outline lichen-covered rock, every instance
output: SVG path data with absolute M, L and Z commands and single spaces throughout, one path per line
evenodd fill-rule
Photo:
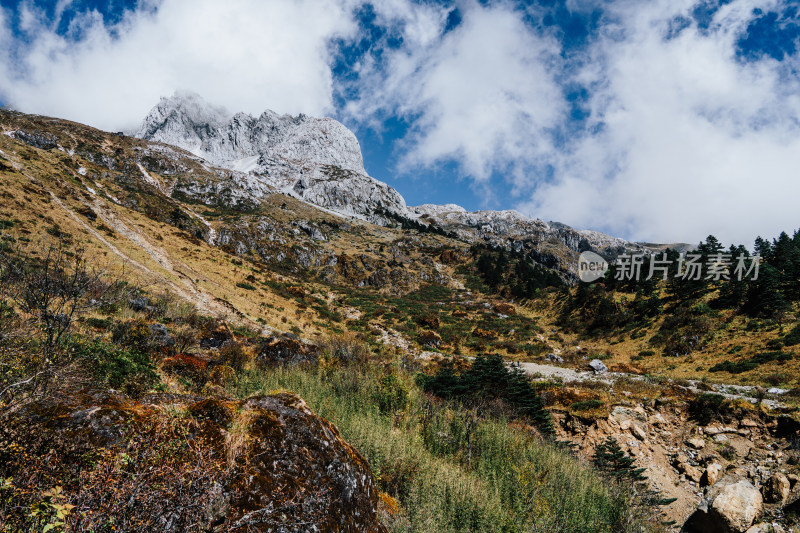
M 151 333 L 151 343 L 158 348 L 168 348 L 174 346 L 175 340 L 164 325 L 159 323 L 155 323 L 148 325 Z
M 283 393 L 273 396 L 251 398 L 242 403 L 241 410 L 249 416 L 249 452 L 237 458 L 238 475 L 231 484 L 231 505 L 238 517 L 227 520 L 232 528 L 241 530 L 303 532 L 308 531 L 375 532 L 383 530 L 376 522 L 378 492 L 366 461 L 359 453 L 341 438 L 337 429 L 330 423 L 314 415 L 302 399 L 292 393 Z
M 425 347 L 437 349 L 441 346 L 442 340 L 440 336 L 435 332 L 431 331 L 424 331 L 419 334 L 417 341 L 420 345 Z
M 118 530 L 134 531 L 185 532 L 219 531 L 291 533 L 333 531 L 345 533 L 384 533 L 377 517 L 378 493 L 369 465 L 359 453 L 343 439 L 335 426 L 314 414 L 300 397 L 289 392 L 237 401 L 227 401 L 184 395 L 157 394 L 146 397 L 147 403 L 135 402 L 119 393 L 102 391 L 65 392 L 0 412 L 0 477 L 13 479 L 13 488 L 3 496 L 9 500 L 3 520 L 10 530 L 29 530 L 31 505 L 41 500 L 42 487 L 62 486 L 60 503 L 76 506 L 66 520 L 66 530 L 106 530 L 111 520 Z
M 261 342 L 258 348 L 256 360 L 260 363 L 267 366 L 284 365 L 313 365 L 317 363 L 320 353 L 319 349 L 317 346 L 284 336 L 280 337 L 270 337 Z
M 489 329 L 475 328 L 472 333 L 474 337 L 490 339 L 496 338 L 499 334 L 495 331 Z
M 427 314 L 417 318 L 417 323 L 421 326 L 425 327 L 432 330 L 437 330 L 440 326 L 440 322 L 438 316 L 434 314 Z
M 225 322 L 216 320 L 205 323 L 199 339 L 199 343 L 202 348 L 219 348 L 226 342 L 234 338 L 230 329 Z
M 506 303 L 498 303 L 493 308 L 495 312 L 500 314 L 507 315 L 511 316 L 516 314 L 516 309 L 513 305 Z
M 176 354 L 175 356 L 164 359 L 159 367 L 167 374 L 179 376 L 188 380 L 198 386 L 202 386 L 208 379 L 208 361 L 189 354 Z

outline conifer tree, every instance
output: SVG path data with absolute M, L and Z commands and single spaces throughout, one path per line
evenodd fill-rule
M 668 505 L 676 500 L 676 498 L 662 498 L 659 492 L 648 488 L 646 483 L 647 477 L 643 475 L 646 469 L 635 467 L 635 460 L 624 451 L 613 437 L 609 437 L 596 447 L 593 459 L 594 464 L 605 476 L 616 481 L 622 486 L 631 490 L 638 497 L 640 502 L 645 506 L 660 505 Z

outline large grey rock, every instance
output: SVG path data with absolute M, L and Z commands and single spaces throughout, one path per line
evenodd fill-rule
M 709 489 L 705 497 L 700 503 L 697 510 L 690 517 L 684 525 L 684 532 L 689 533 L 744 533 L 762 513 L 763 507 L 763 499 L 761 494 L 749 481 L 732 477 L 725 477 Z
M 601 360 L 597 359 L 593 359 L 589 364 L 590 368 L 596 373 L 604 373 L 608 371 L 607 367 Z
M 546 355 L 545 360 L 547 361 L 559 363 L 563 363 L 564 359 L 558 355 L 554 353 L 550 353 Z

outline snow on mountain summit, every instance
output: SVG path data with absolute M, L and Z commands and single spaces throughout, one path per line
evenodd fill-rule
M 592 247 L 599 250 L 624 248 L 631 243 L 596 232 L 580 232 L 558 224 L 551 225 L 513 210 L 469 212 L 455 204 L 437 205 L 427 204 L 409 208 L 400 194 L 390 186 L 369 176 L 364 168 L 360 144 L 352 131 L 334 119 L 275 113 L 269 110 L 256 117 L 241 112 L 233 114 L 221 107 L 210 104 L 194 93 L 180 92 L 160 101 L 148 114 L 135 136 L 180 147 L 206 160 L 215 166 L 233 171 L 234 183 L 246 197 L 258 198 L 277 190 L 341 215 L 353 216 L 383 225 L 393 225 L 411 219 L 450 230 L 469 242 L 479 241 L 508 246 L 509 238 L 539 244 L 554 240 L 576 250 Z
M 280 115 L 267 109 L 257 118 L 245 113 L 230 114 L 224 108 L 210 104 L 194 93 L 180 92 L 171 97 L 163 98 L 150 112 L 135 136 L 179 146 L 220 166 L 229 166 L 244 159 L 256 157 L 263 170 L 269 171 L 277 159 L 334 166 L 365 174 L 360 146 L 354 134 L 339 122 L 329 118 L 314 118 L 301 114 L 296 116 Z
M 176 93 L 173 97 L 164 98 L 152 109 L 135 135 L 140 138 L 171 144 L 187 150 L 217 166 L 251 174 L 264 180 L 271 186 L 315 204 L 348 215 L 360 216 L 374 221 L 386 222 L 380 212 L 406 213 L 405 201 L 396 190 L 368 176 L 364 168 L 360 145 L 355 135 L 341 123 L 331 118 L 315 118 L 302 114 L 295 116 L 266 110 L 257 118 L 245 113 L 228 114 L 224 109 L 207 103 L 198 95 L 191 93 Z

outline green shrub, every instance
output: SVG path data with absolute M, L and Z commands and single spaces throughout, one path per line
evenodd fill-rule
M 724 411 L 726 400 L 723 395 L 711 393 L 705 393 L 697 396 L 689 402 L 689 415 L 701 425 L 706 425 L 715 420 L 719 419 Z
M 599 408 L 604 406 L 604 402 L 598 399 L 590 399 L 589 400 L 579 401 L 574 403 L 569 407 L 573 410 L 578 411 L 586 411 Z
M 755 355 L 748 359 L 732 362 L 728 360 L 714 365 L 708 371 L 713 372 L 725 371 L 736 374 L 746 372 L 754 369 L 763 364 L 775 361 L 783 362 L 791 360 L 792 356 L 788 353 L 780 351 L 773 351 L 769 352 L 764 352 Z
M 90 317 L 85 320 L 85 323 L 92 328 L 106 330 L 110 329 L 113 325 L 112 320 L 93 317 Z
M 88 363 L 98 381 L 112 388 L 119 389 L 132 396 L 138 396 L 146 392 L 157 383 L 158 378 L 151 360 L 148 356 L 134 349 L 124 348 L 110 344 L 98 339 L 74 339 L 70 347 L 71 352 Z
M 723 444 L 719 450 L 720 456 L 729 461 L 734 461 L 737 457 L 736 449 L 729 444 Z
M 780 339 L 772 339 L 768 341 L 767 340 L 766 347 L 773 350 L 779 350 L 784 347 L 784 342 Z
M 378 384 L 377 393 L 378 404 L 380 412 L 384 414 L 390 415 L 398 411 L 402 411 L 408 403 L 409 391 L 405 384 L 400 380 L 396 374 L 392 373 L 381 378 Z
M 136 347 L 140 348 L 148 344 L 151 336 L 151 331 L 146 321 L 142 319 L 136 319 L 123 322 L 119 322 L 114 325 L 112 331 L 112 341 L 115 343 L 125 347 Z
M 240 283 L 236 283 L 236 286 L 247 290 L 252 291 L 256 290 L 256 287 L 249 283 L 245 282 L 238 282 Z
M 791 330 L 786 335 L 783 339 L 784 346 L 794 346 L 800 343 L 800 323 Z

